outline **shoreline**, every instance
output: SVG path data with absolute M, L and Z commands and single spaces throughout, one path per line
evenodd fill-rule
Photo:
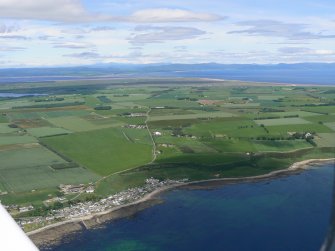
M 163 202 L 157 197 L 163 193 L 177 188 L 196 189 L 201 189 L 215 187 L 220 185 L 263 180 L 302 171 L 309 169 L 314 165 L 319 165 L 327 163 L 335 163 L 335 158 L 328 159 L 311 159 L 293 163 L 289 168 L 278 170 L 265 174 L 247 177 L 229 178 L 221 178 L 188 182 L 162 187 L 147 194 L 139 200 L 123 205 L 111 209 L 106 211 L 93 214 L 78 218 L 58 222 L 26 233 L 31 240 L 39 247 L 53 245 L 58 243 L 67 235 L 72 235 L 83 230 L 95 228 L 113 220 L 128 217 L 133 215 L 140 211 Z

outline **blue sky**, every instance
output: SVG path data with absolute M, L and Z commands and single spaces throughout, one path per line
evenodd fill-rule
M 264 64 L 310 62 L 335 62 L 335 1 L 331 0 L 236 0 L 232 1 L 220 0 L 178 0 L 116 0 L 112 1 L 102 0 L 97 1 L 81 0 L 0 0 L 0 67 L 53 66 L 82 65 L 102 63 L 203 63 L 207 62 L 228 63 L 247 63 Z

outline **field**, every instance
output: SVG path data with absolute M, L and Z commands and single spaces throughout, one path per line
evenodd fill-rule
M 200 113 L 190 114 L 174 115 L 158 116 L 152 116 L 150 119 L 150 121 L 169 120 L 189 119 L 206 118 L 215 118 L 226 117 L 230 117 L 234 116 L 233 114 L 225 112 L 204 112 Z
M 4 204 L 27 205 L 32 203 L 39 206 L 47 199 L 61 197 L 70 200 L 77 197 L 63 194 L 57 187 L 61 184 L 93 184 L 95 191 L 92 197 L 99 198 L 127 188 L 142 185 L 146 178 L 199 180 L 223 177 L 240 177 L 262 174 L 287 167 L 295 161 L 311 158 L 326 158 L 334 156 L 335 144 L 335 96 L 334 87 L 274 86 L 267 84 L 187 79 L 177 81 L 156 79 L 135 80 L 130 79 L 116 80 L 106 81 L 62 81 L 54 83 L 43 83 L 0 85 L 0 92 L 40 93 L 44 96 L 0 99 L 0 199 Z M 84 195 L 78 197 L 88 199 Z
M 0 133 L 0 146 L 9 145 L 22 144 L 33 143 L 37 142 L 36 138 L 33 137 L 28 135 L 1 135 Z
M 152 146 L 148 144 L 147 140 L 143 143 L 132 140 L 124 135 L 120 129 L 105 129 L 89 132 L 76 133 L 71 135 L 43 138 L 41 141 L 57 151 L 74 160 L 78 163 L 98 174 L 103 175 L 107 175 L 148 163 L 152 160 Z
M 62 128 L 50 127 L 39 127 L 37 128 L 32 128 L 27 130 L 29 134 L 30 134 L 35 137 L 42 137 L 51 136 L 67 134 L 71 133 L 71 131 Z
M 75 184 L 84 183 L 96 180 L 98 176 L 97 176 L 82 168 L 81 167 L 61 170 L 54 170 L 49 166 L 53 164 L 66 163 L 66 161 L 47 149 L 40 147 L 36 147 L 25 149 L 20 149 L 8 151 L 0 151 L 0 160 L 1 164 L 0 169 L 0 181 L 6 192 L 22 192 L 52 187 L 56 187 L 60 184 Z
M 256 120 L 256 123 L 260 125 L 262 124 L 266 126 L 272 126 L 289 125 L 295 125 L 306 124 L 310 124 L 310 122 L 300 118 L 281 118 L 279 119 L 270 119 L 260 120 Z
M 319 133 L 318 136 L 315 141 L 316 141 L 317 145 L 321 147 L 335 147 L 335 133 Z

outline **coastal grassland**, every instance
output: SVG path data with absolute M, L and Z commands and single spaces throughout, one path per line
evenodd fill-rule
M 220 139 L 216 140 L 212 139 L 205 142 L 205 144 L 215 149 L 219 152 L 255 152 L 256 150 L 254 146 L 251 141 L 247 140 L 233 139 Z
M 148 165 L 111 176 L 101 181 L 97 185 L 97 194 L 103 196 L 108 196 L 110 192 L 114 193 L 119 192 L 128 188 L 142 186 L 146 178 L 154 177 L 161 180 L 170 179 L 188 179 L 188 181 L 208 180 L 222 178 L 239 178 L 260 175 L 269 173 L 273 171 L 285 169 L 296 162 L 308 159 L 319 158 L 334 158 L 334 152 L 335 148 L 330 148 L 322 149 L 313 148 L 305 150 L 287 153 L 275 154 L 270 153 L 257 155 L 252 157 L 239 154 L 233 154 L 225 155 L 225 158 L 219 157 L 218 161 L 210 163 L 206 159 L 213 160 L 213 155 L 193 157 L 195 155 L 180 157 L 177 163 L 174 158 L 173 161 L 162 162 L 158 161 L 154 164 Z M 190 161 L 189 157 L 193 158 L 194 161 Z
M 290 151 L 299 149 L 308 148 L 312 147 L 312 145 L 307 142 L 305 141 L 307 140 L 278 140 L 274 141 L 270 140 L 264 141 L 261 140 L 257 141 L 253 141 L 253 144 L 256 150 L 256 151 L 260 152 L 273 151 L 279 151 L 277 152 L 284 151 Z
M 145 141 L 139 141 L 133 142 L 127 139 L 120 128 L 111 128 L 93 131 L 76 133 L 69 135 L 44 138 L 41 141 L 53 149 L 100 175 L 107 175 L 124 170 L 140 166 L 150 162 L 152 159 L 152 145 L 150 145 Z
M 54 153 L 45 148 L 40 146 L 41 147 L 25 148 L 0 152 L 0 164 L 1 162 L 0 171 L 0 181 L 6 188 L 7 192 L 21 192 L 50 187 L 56 187 L 60 184 L 75 184 L 84 183 L 96 180 L 97 176 L 81 167 L 68 169 L 56 170 L 51 168 L 50 165 L 57 164 L 66 163 L 66 161 Z
M 223 163 L 228 163 L 236 161 L 237 162 L 247 160 L 250 158 L 245 154 L 237 153 L 206 153 L 190 154 L 186 154 L 185 152 L 185 154 L 168 158 L 165 158 L 157 159 L 156 163 L 162 164 L 163 163 L 184 163 L 193 164 L 198 165 L 196 164 L 211 165 L 219 165 Z

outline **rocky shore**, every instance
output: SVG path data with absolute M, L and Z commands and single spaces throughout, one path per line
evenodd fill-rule
M 235 178 L 227 178 L 190 182 L 181 182 L 171 183 L 161 187 L 159 187 L 136 201 L 123 205 L 118 206 L 103 212 L 101 212 L 78 218 L 68 220 L 53 224 L 31 232 L 27 233 L 33 242 L 39 247 L 51 245 L 55 244 L 61 241 L 65 236 L 68 237 L 83 230 L 98 227 L 107 222 L 117 219 L 131 216 L 147 208 L 162 202 L 158 197 L 163 192 L 180 187 L 188 189 L 201 189 L 210 188 L 221 185 L 234 183 L 255 181 L 272 178 L 297 172 L 304 170 L 316 165 L 320 165 L 326 163 L 334 163 L 335 167 L 335 158 L 330 159 L 311 159 L 295 163 L 286 169 L 271 172 L 267 174 L 249 177 Z

